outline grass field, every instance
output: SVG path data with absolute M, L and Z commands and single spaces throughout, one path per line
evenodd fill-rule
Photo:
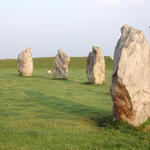
M 0 60 L 0 150 L 104 150 L 146 150 L 150 149 L 150 131 L 145 132 L 144 129 L 149 123 L 149 121 L 139 128 L 134 128 L 122 122 L 112 123 L 112 101 L 109 92 L 110 80 L 111 82 L 112 66 L 113 62 L 106 56 L 106 83 L 100 86 L 97 85 L 87 84 L 86 71 L 85 72 L 86 58 L 72 58 L 69 68 L 69 80 L 53 80 L 52 74 L 47 74 L 46 72 L 49 67 L 53 68 L 54 64 L 53 63 L 54 58 L 34 58 L 34 70 L 33 77 L 19 77 L 16 66 L 16 60 Z

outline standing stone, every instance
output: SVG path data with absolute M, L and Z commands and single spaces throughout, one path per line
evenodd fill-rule
M 115 49 L 114 58 L 114 69 L 112 77 L 111 91 L 111 95 L 113 100 L 114 106 L 113 105 L 114 120 L 119 119 L 125 121 L 134 126 L 138 126 L 140 125 L 147 120 L 150 116 L 150 76 L 149 78 L 150 72 L 150 47 L 145 38 L 144 33 L 131 27 L 132 26 L 124 25 L 121 29 L 121 33 L 122 33 L 121 37 L 119 40 Z
M 62 78 L 67 79 L 68 77 L 68 65 L 70 62 L 70 57 L 62 50 L 58 50 L 58 53 L 55 58 L 55 63 L 54 72 L 54 76 L 55 80 L 57 78 Z
M 21 52 L 20 53 L 18 56 L 18 60 L 17 63 L 19 75 L 24 76 L 32 76 L 33 68 L 33 64 L 32 55 L 30 49 L 31 48 L 28 48 L 23 51 Z
M 102 52 L 101 48 L 94 46 L 93 45 L 92 52 L 90 52 L 88 57 L 87 60 L 87 64 L 86 69 L 88 80 L 89 83 L 100 84 L 104 83 L 105 81 L 105 61 L 104 56 Z

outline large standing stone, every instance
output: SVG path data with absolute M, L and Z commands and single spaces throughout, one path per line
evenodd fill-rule
M 131 27 L 131 26 L 126 25 L 121 28 L 121 32 L 122 34 L 120 39 L 119 40 L 115 49 L 114 58 L 114 69 L 112 77 L 111 92 L 112 97 L 114 105 L 113 109 L 114 115 L 114 120 L 119 119 L 123 120 L 134 126 L 138 126 L 140 125 L 147 120 L 150 116 L 150 76 L 149 78 L 150 72 L 150 47 L 145 38 L 144 33 Z
M 18 71 L 21 76 L 32 76 L 33 68 L 33 64 L 32 55 L 30 49 L 31 48 L 28 48 L 23 51 L 19 53 L 21 54 L 18 55 L 17 67 L 18 65 Z
M 90 83 L 99 84 L 103 84 L 101 83 L 105 82 L 105 61 L 104 56 L 102 52 L 101 48 L 94 46 L 93 45 L 92 52 L 89 53 L 89 55 L 87 59 L 87 63 L 86 70 L 89 84 Z
M 54 76 L 55 80 L 57 78 L 63 78 L 67 79 L 68 77 L 68 65 L 70 62 L 70 57 L 62 50 L 58 50 L 58 53 L 55 58 L 55 63 L 54 72 Z

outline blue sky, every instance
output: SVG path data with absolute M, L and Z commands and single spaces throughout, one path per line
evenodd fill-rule
M 5 58 L 17 58 L 19 52 L 26 48 L 26 47 L 30 47 L 32 52 L 33 57 L 48 57 L 55 56 L 59 47 L 65 51 L 71 56 L 87 56 L 92 47 L 92 45 L 96 45 L 102 48 L 104 55 L 108 55 L 112 56 L 117 42 L 120 36 L 120 29 L 122 25 L 127 24 L 144 31 L 147 39 L 150 43 L 150 30 L 148 27 L 150 24 L 150 0 L 1 0 L 0 11 L 0 59 Z

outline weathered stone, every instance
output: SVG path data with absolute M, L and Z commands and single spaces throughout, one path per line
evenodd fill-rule
M 57 78 L 62 78 L 67 79 L 68 77 L 68 66 L 70 62 L 70 57 L 62 50 L 58 50 L 58 53 L 55 58 L 55 63 L 54 72 L 54 76 L 55 80 Z
M 33 68 L 33 64 L 32 55 L 30 49 L 31 48 L 28 48 L 23 51 L 21 52 L 20 53 L 18 56 L 18 60 L 17 63 L 19 75 L 24 76 L 32 76 Z
M 115 49 L 114 58 L 114 69 L 112 77 L 111 91 L 111 95 L 113 100 L 114 106 L 113 105 L 114 120 L 119 119 L 125 121 L 134 126 L 138 126 L 140 125 L 147 120 L 150 116 L 150 77 L 149 79 L 150 71 L 150 47 L 145 38 L 144 33 L 131 27 L 132 26 L 124 25 L 121 29 L 121 33 L 122 33 L 121 37 L 119 40 Z
M 90 52 L 88 57 L 87 60 L 87 64 L 86 69 L 88 80 L 89 83 L 100 84 L 104 83 L 105 81 L 105 61 L 104 56 L 102 52 L 101 48 L 94 46 L 93 45 L 92 52 Z

